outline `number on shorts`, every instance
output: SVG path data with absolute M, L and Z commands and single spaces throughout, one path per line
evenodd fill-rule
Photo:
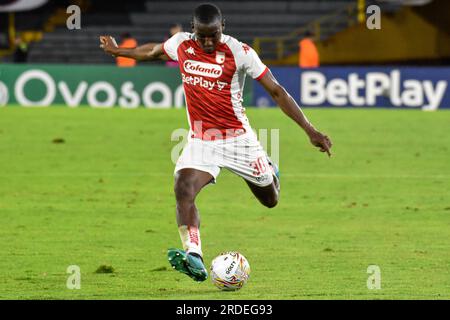
M 254 170 L 253 173 L 254 176 L 259 176 L 267 171 L 267 167 L 265 162 L 264 161 L 263 157 L 258 157 L 257 160 L 250 163 L 250 166 L 252 166 Z

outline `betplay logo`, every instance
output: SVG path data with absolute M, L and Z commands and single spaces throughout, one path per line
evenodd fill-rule
M 430 80 L 401 79 L 401 74 L 399 70 L 393 70 L 389 73 L 377 72 L 368 72 L 363 79 L 356 73 L 350 73 L 347 79 L 338 78 L 328 79 L 322 72 L 312 71 L 303 72 L 301 76 L 300 94 L 302 104 L 311 106 L 315 105 L 319 106 L 325 104 L 329 104 L 337 106 L 378 106 L 377 98 L 384 97 L 389 99 L 392 105 L 398 107 L 420 107 L 424 110 L 435 110 L 439 108 L 443 99 L 449 83 L 445 80 L 440 80 L 434 83 Z

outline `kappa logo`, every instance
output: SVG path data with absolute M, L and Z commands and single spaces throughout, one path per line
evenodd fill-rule
M 184 51 L 189 54 L 190 54 L 195 56 L 195 52 L 193 48 L 194 47 L 190 47 Z
M 250 48 L 247 44 L 243 44 L 242 46 L 245 53 L 245 54 L 249 53 L 247 52 L 250 51 Z
M 184 70 L 189 73 L 192 74 L 209 77 L 214 78 L 219 78 L 222 74 L 222 69 L 219 65 L 207 63 L 205 63 L 193 60 L 186 60 L 183 64 Z

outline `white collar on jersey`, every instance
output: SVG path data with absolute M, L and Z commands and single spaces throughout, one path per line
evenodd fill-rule
M 228 37 L 228 36 L 222 33 L 220 41 L 221 43 L 225 43 L 226 41 L 226 37 Z M 191 33 L 191 39 L 196 40 L 197 40 L 195 34 L 196 33 Z

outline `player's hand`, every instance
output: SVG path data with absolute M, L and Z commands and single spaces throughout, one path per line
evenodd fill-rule
M 102 48 L 105 52 L 114 56 L 115 56 L 118 46 L 115 40 L 112 36 L 101 36 L 99 37 L 100 43 L 100 48 Z
M 332 143 L 329 137 L 319 132 L 320 131 L 313 130 L 309 135 L 310 141 L 313 145 L 319 148 L 321 152 L 325 152 L 327 153 L 330 158 L 331 154 L 330 150 L 332 146 Z

